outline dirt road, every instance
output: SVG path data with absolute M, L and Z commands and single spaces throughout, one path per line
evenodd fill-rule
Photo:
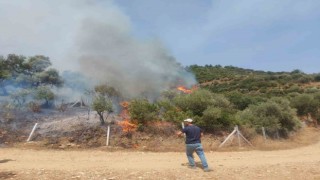
M 207 159 L 214 171 L 210 172 L 203 172 L 200 166 L 195 170 L 188 169 L 185 164 L 187 162 L 184 153 L 162 153 L 140 152 L 111 152 L 107 150 L 85 150 L 81 151 L 51 150 L 37 150 L 10 148 L 0 148 L 0 179 L 48 179 L 52 180 L 57 179 L 97 179 L 101 180 L 130 179 L 236 179 L 320 179 L 320 142 L 309 146 L 290 150 L 270 151 L 254 151 L 232 152 L 206 152 Z

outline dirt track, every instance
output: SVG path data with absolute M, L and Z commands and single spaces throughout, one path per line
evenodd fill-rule
M 0 179 L 102 179 L 110 180 L 115 179 L 227 179 L 320 179 L 320 142 L 309 146 L 290 150 L 272 151 L 254 151 L 232 152 L 205 152 L 209 163 L 214 170 L 213 172 L 203 172 L 200 166 L 195 170 L 188 169 L 184 164 L 187 162 L 184 153 L 160 153 L 138 152 L 111 152 L 103 149 L 99 150 L 72 151 L 60 150 L 33 150 L 27 149 L 23 150 L 14 148 L 0 148 Z

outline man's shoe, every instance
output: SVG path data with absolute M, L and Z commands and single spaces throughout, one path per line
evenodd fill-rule
M 203 171 L 205 172 L 209 172 L 214 171 L 212 169 L 208 168 L 204 168 Z

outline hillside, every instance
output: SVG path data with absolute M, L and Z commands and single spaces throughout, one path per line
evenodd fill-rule
M 194 73 L 198 82 L 199 82 L 201 87 L 208 89 L 213 92 L 218 93 L 226 93 L 234 91 L 240 92 L 244 94 L 260 95 L 265 96 L 279 96 L 284 95 L 295 92 L 300 93 L 312 93 L 319 92 L 320 86 L 320 74 L 306 74 L 299 70 L 295 70 L 291 72 L 267 72 L 241 68 L 232 66 L 227 66 L 223 67 L 219 65 L 214 66 L 210 65 L 203 66 L 193 65 L 188 67 L 187 67 L 190 71 Z

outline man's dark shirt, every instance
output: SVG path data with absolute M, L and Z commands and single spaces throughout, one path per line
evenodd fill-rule
M 201 129 L 198 127 L 194 125 L 191 125 L 187 126 L 181 131 L 186 134 L 186 139 L 185 143 L 188 144 L 192 144 L 201 143 Z

